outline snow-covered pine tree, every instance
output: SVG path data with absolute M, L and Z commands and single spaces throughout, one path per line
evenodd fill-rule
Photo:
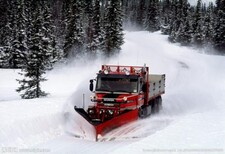
M 72 56 L 72 57 L 76 56 L 82 52 L 84 48 L 84 36 L 82 14 L 82 8 L 81 1 L 79 0 L 70 0 L 71 4 L 69 10 L 69 15 L 67 18 L 67 24 L 66 30 L 67 28 L 64 47 L 64 56 L 67 57 L 67 58 Z
M 169 31 L 172 15 L 172 10 L 171 1 L 169 0 L 163 0 L 161 3 L 160 22 L 161 30 L 163 34 L 169 35 Z
M 85 30 L 86 34 L 85 32 L 86 37 L 85 38 L 86 48 L 86 52 L 93 55 L 94 53 L 95 55 L 96 49 L 96 45 L 94 43 L 94 37 L 93 39 L 94 31 L 93 19 L 94 11 L 93 0 L 86 0 L 84 5 L 85 11 L 84 16 L 85 20 L 84 23 Z
M 122 22 L 123 16 L 122 9 L 121 0 L 109 0 L 108 7 L 106 8 L 106 12 L 104 18 L 104 23 L 103 21 L 104 26 L 104 30 L 103 47 L 102 51 L 103 50 L 107 56 L 109 56 L 115 53 L 117 53 L 121 50 L 121 46 L 123 43 L 123 33 Z
M 7 1 L 3 0 L 5 1 L 1 0 L 0 3 L 0 37 L 1 35 L 0 40 L 0 47 L 3 47 L 4 46 L 4 42 L 5 36 L 4 38 L 5 34 L 4 36 L 5 30 L 5 26 L 7 23 Z
M 93 30 L 94 28 L 93 33 L 93 49 L 97 51 L 101 49 L 103 37 L 102 27 L 101 20 L 102 22 L 101 18 L 100 5 L 100 0 L 95 0 L 93 13 Z
M 32 23 L 30 23 L 32 27 L 31 29 L 32 29 L 30 41 L 29 52 L 26 59 L 26 64 L 21 73 L 22 74 L 24 78 L 22 80 L 18 80 L 19 84 L 21 85 L 17 90 L 17 92 L 22 92 L 21 97 L 25 99 L 29 99 L 41 97 L 46 95 L 48 94 L 41 90 L 41 82 L 46 81 L 46 79 L 43 75 L 45 74 L 47 70 L 51 69 L 51 51 L 50 47 L 49 38 L 46 38 L 45 33 L 48 28 L 49 28 L 46 23 L 48 21 L 43 21 L 43 10 L 41 10 L 41 5 L 42 3 L 38 1 L 35 1 L 33 5 L 34 5 L 35 10 L 33 10 L 33 14 L 34 12 Z
M 202 23 L 203 23 L 202 19 L 202 15 L 201 10 L 202 4 L 201 0 L 198 0 L 197 3 L 195 10 L 195 12 L 193 18 L 193 25 L 192 23 L 193 31 L 193 44 L 194 44 L 199 47 L 202 46 L 204 40 Z
M 130 21 L 128 20 L 130 20 L 129 16 L 130 12 L 129 4 L 129 0 L 122 0 L 122 3 L 124 15 L 124 20 L 123 18 L 124 22 L 125 25 L 129 23 Z
M 176 41 L 180 43 L 182 44 L 180 45 L 190 45 L 190 44 L 192 40 L 192 36 L 193 34 L 191 20 L 192 22 L 192 16 L 190 4 L 186 1 L 188 0 L 183 0 L 182 2 L 181 17 L 180 15 L 181 19 L 181 24 L 177 32 Z
M 47 51 L 51 53 L 51 62 L 52 64 L 58 61 L 62 58 L 63 55 L 61 50 L 58 47 L 58 45 L 54 31 L 54 28 L 53 23 L 54 23 L 52 19 L 52 10 L 50 6 L 51 6 L 50 2 L 44 1 L 42 2 L 43 10 L 43 14 L 42 12 L 43 20 L 43 31 L 44 37 L 43 48 Z
M 12 11 L 12 7 L 13 7 L 10 1 L 7 1 L 5 5 L 4 6 L 6 10 L 5 14 L 4 13 L 1 15 L 5 15 L 6 23 L 7 24 L 1 25 L 3 26 L 1 30 L 1 36 L 2 41 L 0 46 L 2 46 L 1 49 L 0 62 L 1 67 L 8 68 L 10 68 L 11 67 L 9 62 L 10 62 L 11 57 L 12 39 L 13 35 L 12 34 L 12 22 L 14 19 L 14 15 Z
M 85 11 L 84 15 L 85 20 L 84 24 L 85 24 L 86 40 L 85 39 L 86 49 L 87 53 L 91 55 L 93 57 L 97 52 L 100 49 L 103 35 L 102 33 L 101 20 L 100 4 L 100 0 L 86 0 L 85 3 L 85 7 L 84 5 Z
M 158 9 L 159 1 L 157 0 L 150 0 L 148 5 L 146 18 L 144 26 L 146 30 L 151 31 L 149 32 L 153 32 L 156 31 L 160 29 L 159 14 L 159 7 Z
M 180 1 L 176 0 L 172 0 L 172 2 L 171 7 L 173 12 L 172 13 L 172 14 L 169 26 L 169 38 L 168 36 L 169 41 L 174 42 L 176 42 L 177 34 L 177 32 L 179 29 L 181 21 L 181 18 L 179 16 L 183 13 L 179 11 L 183 10 L 180 8 L 181 6 L 179 7 L 181 1 L 179 0 Z
M 217 0 L 216 3 L 216 20 L 214 30 L 213 42 L 213 46 L 222 54 L 224 54 L 225 52 L 225 0 Z
M 146 9 L 147 11 L 146 5 L 146 1 L 144 0 L 140 0 L 137 2 L 136 0 L 136 2 L 138 6 L 137 13 L 137 17 L 136 22 L 139 29 L 140 27 L 141 31 L 144 27 L 144 24 L 146 16 L 146 11 L 147 13 Z
M 206 15 L 205 13 L 204 20 L 204 27 L 203 31 L 204 37 L 204 47 L 211 46 L 213 37 L 213 35 L 214 29 L 213 31 L 214 23 L 214 15 L 213 10 L 214 12 L 214 6 L 212 2 L 210 2 L 207 8 Z
M 19 0 L 17 1 L 12 1 L 12 11 L 11 9 L 13 16 L 11 22 L 11 24 L 10 24 L 12 28 L 11 29 L 12 31 L 9 40 L 9 46 L 7 51 L 10 53 L 9 63 L 11 68 L 19 68 L 23 67 L 23 63 L 26 56 L 27 47 L 27 43 L 26 28 L 26 17 L 25 13 L 24 0 Z
M 128 9 L 129 8 L 128 14 L 125 14 L 125 18 L 127 15 L 128 21 L 127 25 L 132 27 L 134 25 L 136 26 L 138 15 L 138 8 L 137 1 L 135 0 L 128 0 L 129 5 Z
M 7 1 L 7 9 L 6 11 L 7 23 L 3 29 L 5 30 L 1 33 L 3 33 L 2 37 L 3 35 L 3 53 L 2 53 L 0 58 L 1 62 L 3 65 L 3 67 L 12 68 L 16 68 L 17 66 L 17 55 L 14 51 L 13 45 L 15 44 L 14 42 L 18 40 L 17 33 L 18 30 L 17 25 L 17 20 L 16 16 L 18 11 L 17 6 L 18 5 L 17 1 Z

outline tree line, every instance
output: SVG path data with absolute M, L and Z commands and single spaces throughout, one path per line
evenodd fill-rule
M 0 67 L 13 68 L 22 68 L 29 55 L 33 53 L 33 46 L 37 46 L 41 49 L 47 49 L 50 55 L 49 59 L 53 62 L 82 54 L 89 54 L 94 55 L 98 52 L 102 52 L 106 55 L 110 55 L 119 51 L 123 41 L 122 17 L 123 17 L 121 0 L 27 0 L 0 0 L 0 36 L 1 34 L 0 43 Z M 38 39 L 36 35 L 40 35 Z
M 199 48 L 207 48 L 213 50 L 217 50 L 219 54 L 225 54 L 225 0 L 216 0 L 215 4 L 211 2 L 208 4 L 204 3 L 200 0 L 197 1 L 196 5 L 191 6 L 188 0 L 124 0 L 124 6 L 123 4 L 125 14 L 124 19 L 124 24 L 129 26 L 130 25 L 135 25 L 141 30 L 147 30 L 151 32 L 161 30 L 163 34 L 169 35 L 168 36 L 169 41 L 180 44 L 186 46 L 193 46 Z

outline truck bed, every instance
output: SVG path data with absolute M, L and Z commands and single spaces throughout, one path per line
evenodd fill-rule
M 150 92 L 149 96 L 149 100 L 162 94 L 165 93 L 165 74 L 160 75 L 152 74 L 153 75 L 149 75 L 150 87 L 149 87 L 150 89 L 149 94 Z

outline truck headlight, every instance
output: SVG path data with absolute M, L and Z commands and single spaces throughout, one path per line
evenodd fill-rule
M 90 113 L 88 114 L 93 114 L 94 112 L 93 108 L 92 110 L 91 108 L 88 112 Z
M 127 101 L 127 97 L 123 97 L 123 101 L 126 102 Z
M 109 71 L 105 69 L 104 72 L 104 74 L 107 74 L 105 75 L 109 74 Z
M 113 115 L 113 110 L 108 110 L 108 113 L 111 115 Z

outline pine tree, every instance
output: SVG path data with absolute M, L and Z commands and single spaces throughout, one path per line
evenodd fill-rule
M 67 58 L 72 56 L 72 57 L 76 56 L 82 52 L 84 48 L 84 37 L 83 39 L 84 33 L 83 29 L 82 16 L 82 8 L 81 1 L 79 0 L 71 0 L 69 11 L 68 22 L 65 40 L 64 49 L 64 56 L 67 57 Z
M 5 26 L 7 23 L 7 6 L 8 8 L 7 1 L 5 0 L 0 0 L 0 37 L 1 35 L 0 40 L 0 47 L 3 47 L 4 46 L 4 42 L 5 36 L 4 38 L 5 34 L 4 36 L 5 30 Z
M 123 8 L 122 7 L 124 14 L 124 23 L 127 24 L 130 22 L 129 16 L 130 18 L 129 13 L 130 15 L 129 1 L 130 0 L 122 0 L 122 4 Z
M 213 29 L 214 25 L 214 18 L 213 13 L 214 7 L 212 2 L 210 3 L 209 4 L 209 5 L 207 9 L 206 14 L 204 18 L 204 27 L 203 31 L 204 37 L 204 46 L 208 46 L 212 44 L 212 40 L 214 31 Z
M 132 25 L 134 24 L 136 27 L 137 25 L 138 11 L 138 7 L 135 0 L 132 0 L 130 5 L 131 5 L 130 9 L 129 18 Z
M 180 23 L 181 18 L 179 18 L 179 14 L 180 15 L 183 13 L 179 11 L 182 9 L 178 7 L 180 6 L 178 5 L 180 5 L 178 0 L 172 0 L 172 5 L 171 3 L 172 7 L 171 5 L 172 11 L 173 9 L 172 15 L 169 26 L 170 30 L 169 28 L 169 38 L 168 36 L 169 41 L 174 42 L 176 42 L 177 35 L 177 31 L 179 30 L 180 25 L 181 21 Z
M 19 0 L 18 8 L 17 21 L 17 37 L 14 43 L 15 43 L 13 47 L 15 52 L 16 60 L 18 64 L 17 67 L 22 67 L 24 66 L 24 62 L 26 58 L 27 50 L 27 41 L 26 26 L 27 19 L 25 13 L 25 5 L 24 0 Z
M 183 9 L 182 15 L 181 24 L 177 33 L 177 36 L 176 41 L 180 43 L 182 44 L 180 45 L 184 45 L 186 46 L 191 44 L 192 40 L 193 31 L 192 30 L 192 22 L 191 24 L 192 19 L 190 5 L 186 0 L 183 0 L 184 4 L 182 5 L 184 5 L 182 11 Z
M 94 24 L 93 26 L 94 22 L 93 20 L 94 10 L 93 2 L 92 0 L 89 0 L 85 1 L 85 12 L 84 16 L 86 16 L 85 21 L 86 38 L 85 36 L 86 40 L 85 39 L 86 44 L 86 51 L 91 54 L 94 54 L 96 51 L 96 47 L 94 43 Z
M 106 54 L 107 56 L 117 53 L 121 50 L 121 46 L 123 43 L 123 35 L 122 30 L 123 32 L 122 25 L 122 21 L 123 15 L 122 11 L 121 0 L 111 0 L 106 9 L 106 13 L 104 19 L 104 35 L 103 42 L 103 50 Z
M 194 34 L 193 39 L 193 43 L 198 46 L 201 46 L 203 43 L 204 38 L 203 34 L 202 23 L 203 23 L 202 18 L 201 7 L 202 3 L 201 5 L 201 0 L 198 0 L 197 4 L 193 18 L 194 19 L 193 26 L 193 32 Z
M 6 40 L 5 47 L 5 57 L 2 57 L 7 61 L 10 68 L 19 68 L 23 67 L 23 63 L 27 49 L 27 47 L 26 42 L 27 44 L 26 38 L 27 40 L 26 33 L 26 19 L 24 2 L 23 0 L 20 0 L 16 1 L 9 2 L 10 7 L 8 13 L 9 13 L 8 24 L 7 22 L 6 29 L 8 34 L 5 39 Z
M 159 26 L 161 26 L 161 30 L 163 34 L 169 35 L 170 23 L 173 23 L 171 22 L 172 18 L 172 8 L 171 1 L 169 0 L 163 0 L 161 3 L 160 21 L 161 25 Z
M 137 21 L 137 26 L 141 28 L 142 30 L 144 27 L 144 20 L 146 17 L 146 4 L 145 0 L 138 0 L 140 1 L 136 3 L 138 3 L 137 18 L 136 23 Z
M 42 3 L 43 9 L 44 9 L 42 14 L 43 20 L 43 28 L 42 26 L 44 36 L 43 43 L 43 47 L 46 51 L 51 53 L 51 63 L 54 63 L 58 61 L 62 58 L 62 54 L 60 50 L 58 48 L 56 37 L 54 34 L 54 29 L 55 27 L 51 24 L 53 23 L 52 16 L 52 11 L 49 2 L 47 2 L 43 1 Z
M 95 0 L 93 14 L 93 27 L 94 31 L 93 32 L 93 43 L 94 41 L 93 49 L 97 51 L 100 50 L 100 49 L 102 45 L 103 36 L 101 21 L 100 3 L 100 0 Z
M 159 6 L 158 2 L 159 4 L 158 0 L 150 0 L 147 11 L 147 15 L 145 23 L 146 30 L 147 30 L 151 32 L 152 32 L 156 31 L 160 29 L 159 17 L 159 13 L 158 10 L 159 12 L 158 4 Z
M 3 26 L 1 30 L 1 39 L 2 39 L 0 47 L 1 46 L 2 46 L 1 49 L 0 59 L 1 67 L 8 68 L 10 68 L 10 60 L 12 59 L 11 55 L 12 43 L 13 34 L 12 27 L 13 27 L 12 20 L 13 22 L 15 18 L 14 17 L 12 2 L 7 1 L 5 5 L 1 6 L 3 7 L 4 6 L 6 10 L 5 10 L 6 12 L 1 15 L 5 15 L 6 22 Z
M 42 76 L 46 73 L 46 70 L 50 70 L 52 68 L 51 65 L 51 51 L 49 51 L 49 41 L 45 33 L 48 28 L 49 28 L 46 23 L 46 22 L 48 22 L 43 20 L 43 12 L 41 9 L 41 2 L 35 2 L 35 7 L 36 9 L 32 12 L 34 13 L 32 23 L 30 23 L 32 27 L 29 50 L 30 50 L 26 58 L 26 64 L 24 68 L 20 74 L 24 76 L 24 79 L 18 81 L 21 86 L 17 89 L 17 92 L 23 92 L 21 95 L 22 98 L 27 99 L 37 98 L 48 95 L 48 94 L 41 90 L 41 82 L 46 81 L 46 78 Z
M 225 0 L 217 0 L 216 5 L 216 21 L 214 30 L 215 32 L 213 38 L 213 44 L 216 50 L 220 51 L 220 53 L 224 54 L 225 52 Z

